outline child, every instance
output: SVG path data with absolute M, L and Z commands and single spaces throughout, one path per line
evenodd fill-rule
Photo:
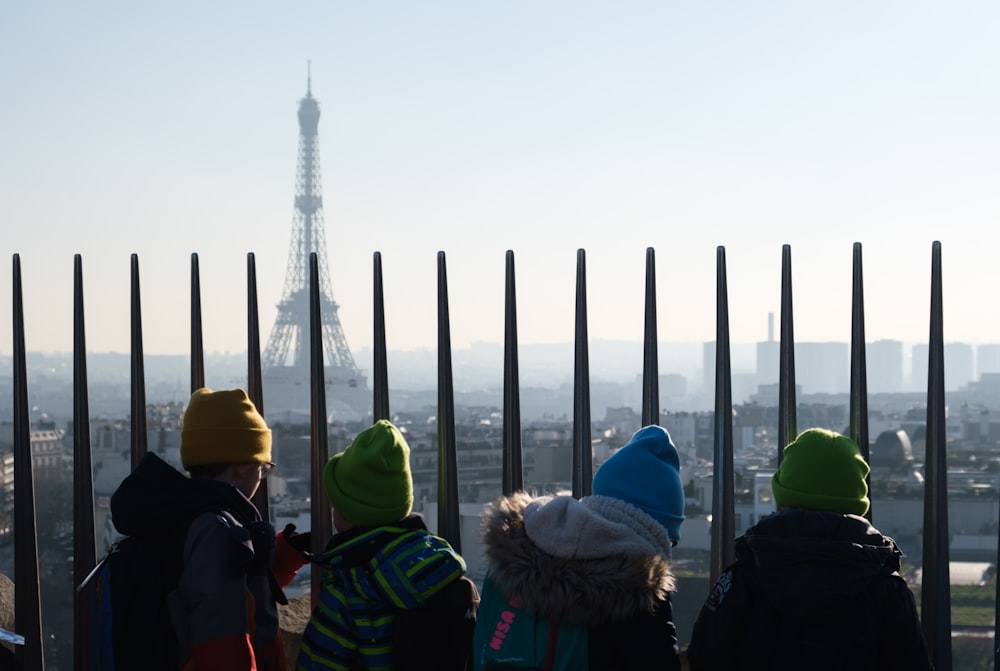
M 778 512 L 761 520 L 736 541 L 736 561 L 718 578 L 697 619 L 687 654 L 691 669 L 701 671 L 746 668 L 789 669 L 900 669 L 927 671 L 931 668 L 912 593 L 899 573 L 901 552 L 891 538 L 883 535 L 864 517 L 870 505 L 866 480 L 870 470 L 854 440 L 826 430 L 814 428 L 804 431 L 784 449 L 784 458 L 771 483 Z
M 275 603 L 286 601 L 280 587 L 288 584 L 307 559 L 270 526 L 250 500 L 271 468 L 271 431 L 243 389 L 216 391 L 202 387 L 193 394 L 184 413 L 180 450 L 182 465 L 192 475 L 189 479 L 152 453 L 148 453 L 133 473 L 123 481 L 110 502 L 115 528 L 161 557 L 179 557 L 179 576 L 153 576 L 154 564 L 122 568 L 122 575 L 153 584 L 160 578 L 177 585 L 166 596 L 173 632 L 144 632 L 145 611 L 160 610 L 165 606 L 136 603 L 129 594 L 142 594 L 143 586 L 137 582 L 116 592 L 113 582 L 114 668 L 170 668 L 244 671 L 259 670 L 281 671 L 286 668 Z M 161 636 L 174 639 L 163 643 L 149 636 Z M 124 633 L 129 627 L 138 628 L 130 634 Z
M 518 621 L 507 605 L 546 618 L 553 629 L 535 650 L 549 651 L 560 668 L 587 668 L 594 671 L 681 669 L 670 594 L 675 587 L 670 567 L 671 548 L 679 540 L 684 508 L 684 496 L 679 473 L 679 456 L 665 428 L 653 425 L 641 429 L 597 469 L 591 495 L 580 500 L 565 495 L 533 498 L 521 491 L 490 504 L 483 517 L 483 543 L 489 566 L 483 593 L 483 613 L 504 612 L 498 620 L 480 616 L 474 640 L 474 669 L 490 669 L 490 658 L 506 661 L 526 653 L 511 649 Z
M 324 470 L 324 487 L 332 507 L 336 534 L 330 539 L 325 552 L 313 558 L 314 570 L 325 569 L 325 584 L 304 634 L 298 661 L 299 670 L 364 668 L 372 671 L 407 668 L 464 669 L 468 661 L 477 597 L 473 583 L 465 577 L 465 562 L 444 539 L 431 535 L 420 516 L 412 514 L 413 492 L 408 446 L 401 432 L 388 420 L 381 420 L 357 435 L 344 452 L 332 456 Z M 419 656 L 410 654 L 415 647 L 421 651 Z

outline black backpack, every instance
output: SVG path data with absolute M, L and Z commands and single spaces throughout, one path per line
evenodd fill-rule
M 429 668 L 438 671 L 471 671 L 473 634 L 476 624 L 480 597 L 474 581 L 462 575 L 429 599 L 421 608 L 396 611 L 393 621 L 392 642 L 392 671 L 422 671 Z
M 174 671 L 178 668 L 178 640 L 170 614 L 170 606 L 182 571 L 184 542 L 192 517 L 177 524 L 162 534 L 141 537 L 124 537 L 113 544 L 105 557 L 77 590 L 83 590 L 91 580 L 95 582 L 95 592 L 90 668 L 96 671 L 128 671 L 134 669 Z M 227 511 L 217 511 L 219 515 L 231 516 Z

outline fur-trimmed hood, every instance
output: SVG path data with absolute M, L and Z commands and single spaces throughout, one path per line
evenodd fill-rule
M 592 626 L 623 620 L 645 611 L 651 611 L 657 603 L 666 600 L 674 585 L 669 563 L 670 538 L 656 521 L 634 506 L 611 497 L 593 496 L 579 500 L 566 496 L 532 498 L 523 492 L 489 503 L 482 517 L 483 544 L 491 578 L 507 597 L 519 600 L 523 605 L 553 619 Z

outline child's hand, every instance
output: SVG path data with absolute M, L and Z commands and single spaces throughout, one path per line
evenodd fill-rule
M 311 553 L 311 532 L 305 532 L 301 533 L 297 532 L 294 523 L 289 523 L 281 533 L 285 541 L 291 546 L 308 557 Z
M 284 529 L 276 534 L 274 559 L 271 566 L 279 583 L 283 587 L 290 583 L 302 566 L 309 562 L 312 555 L 309 552 L 311 533 L 296 533 L 294 524 L 288 524 Z

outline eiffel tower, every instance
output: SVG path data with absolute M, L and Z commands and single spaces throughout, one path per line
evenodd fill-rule
M 348 408 L 363 414 L 367 409 L 366 379 L 357 367 L 344 335 L 338 316 L 338 305 L 333 298 L 328 269 L 322 206 L 318 130 L 320 111 L 318 101 L 311 95 L 311 73 L 307 80 L 307 94 L 300 100 L 298 111 L 299 135 L 293 221 L 284 288 L 277 315 L 262 356 L 262 373 L 265 396 L 264 408 L 267 415 L 273 417 L 280 413 L 308 411 L 310 404 L 309 254 L 316 251 L 318 262 L 324 365 L 328 406 L 335 414 L 350 415 Z

